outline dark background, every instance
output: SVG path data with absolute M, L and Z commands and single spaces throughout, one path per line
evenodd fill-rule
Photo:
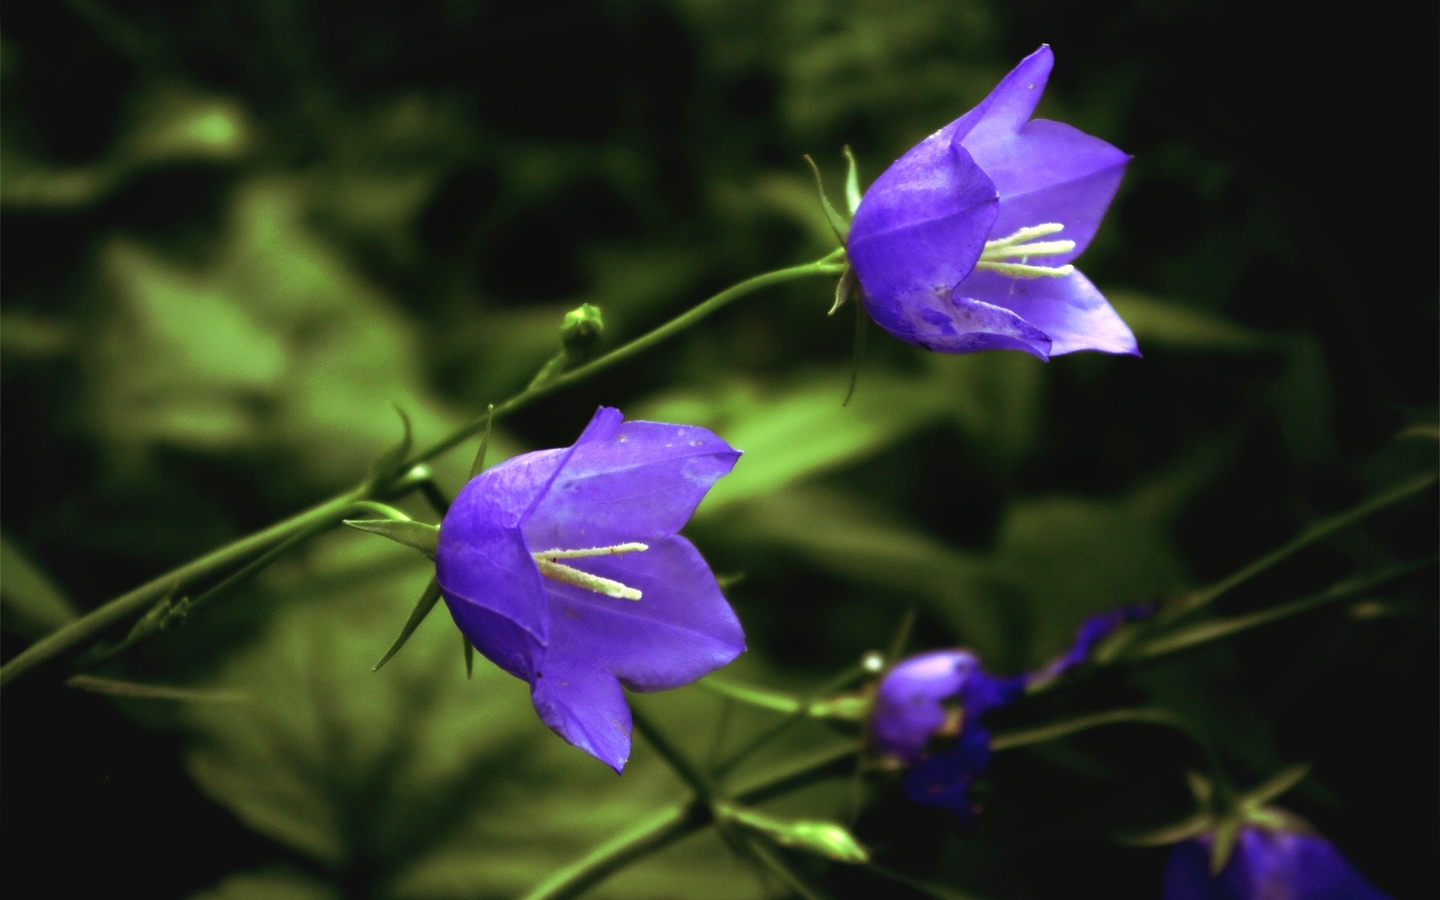
M 385 398 L 406 404 L 431 439 L 517 389 L 552 351 L 559 314 L 584 299 L 604 306 L 613 345 L 737 279 L 826 253 L 801 154 L 813 154 L 838 192 L 841 144 L 851 145 L 870 179 L 914 141 L 970 108 L 1018 58 L 1049 42 L 1058 60 L 1040 115 L 1070 122 L 1135 154 L 1129 177 L 1083 267 L 1135 327 L 1145 359 L 991 357 L 938 361 L 873 331 L 856 403 L 897 377 L 955 399 L 784 478 L 796 506 L 753 498 L 697 520 L 693 534 L 719 572 L 745 574 L 732 595 L 751 641 L 749 678 L 805 685 L 849 663 L 918 603 L 913 650 L 968 642 L 1007 672 L 1038 663 L 1086 612 L 1209 582 L 1289 538 L 1305 523 L 1434 464 L 1436 378 L 1434 22 L 1248 3 L 850 2 L 291 3 L 237 0 L 185 4 L 76 1 L 9 8 L 3 35 L 3 524 L 7 551 L 28 559 L 81 611 L 351 482 L 397 430 Z M 326 784 L 346 849 L 332 855 L 245 810 L 245 786 L 204 774 L 206 746 L 261 757 L 226 727 L 157 702 L 123 704 L 58 686 L 52 671 L 5 692 L 2 813 L 7 889 L 66 895 L 121 886 L 184 897 L 241 870 L 289 873 L 285 896 L 446 896 L 396 880 L 425 840 L 384 838 L 363 789 Z M 1311 820 L 1379 887 L 1397 898 L 1435 894 L 1436 622 L 1433 564 L 1354 607 L 1317 612 L 1131 678 L 1106 679 L 1012 713 L 1014 723 L 1151 698 L 1210 724 L 1242 783 L 1256 783 L 1286 761 L 1315 760 L 1314 778 L 1282 802 Z M 1183 740 L 1125 725 L 1076 738 L 1051 751 L 998 755 L 976 836 L 877 788 L 855 826 L 888 866 L 986 897 L 1059 897 L 1088 882 L 1112 896 L 1156 897 L 1164 851 L 1120 849 L 1105 835 L 1186 812 L 1179 769 L 1200 764 Z M 742 302 L 674 343 L 515 417 L 500 439 L 505 452 L 568 444 L 596 404 L 687 412 L 727 436 L 787 397 L 830 408 L 838 397 L 805 386 L 849 368 L 849 317 L 823 318 L 829 285 L 801 282 Z M 204 685 L 273 638 L 284 597 L 312 590 L 299 566 L 193 618 L 109 674 Z M 1224 601 L 1235 612 L 1296 598 L 1375 563 L 1425 557 L 1436 548 L 1434 491 L 1269 573 Z M 835 527 L 874 547 L 873 522 L 937 543 L 936 572 L 977 572 L 974 592 L 835 563 L 843 539 L 797 537 L 793 509 L 845 508 Z M 7 606 L 5 656 L 44 631 Z M 998 611 L 990 640 L 965 628 L 970 602 Z M 460 895 L 512 894 L 510 883 L 477 876 Z M 829 875 L 837 895 L 880 890 Z M 465 459 L 439 471 L 456 490 Z M 259 895 L 233 879 L 217 896 Z M 685 880 L 645 889 L 688 896 Z

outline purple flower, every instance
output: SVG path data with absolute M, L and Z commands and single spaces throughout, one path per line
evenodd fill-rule
M 715 481 L 730 471 L 741 453 L 704 428 L 637 421 L 625 423 L 619 410 L 601 407 L 572 447 L 526 453 L 483 472 L 464 487 L 440 526 L 435 577 L 458 627 L 485 657 L 531 685 L 533 703 L 542 720 L 566 740 L 621 772 L 629 755 L 632 721 L 621 685 L 642 692 L 678 688 L 726 664 L 744 650 L 744 632 L 705 561 L 690 542 L 676 534 Z
M 1089 245 L 1125 171 L 1129 156 L 1105 142 L 1064 124 L 1030 117 L 1041 96 L 1053 64 L 1053 53 L 1044 45 L 1010 72 L 980 105 L 910 149 L 870 186 L 855 213 L 846 248 L 871 316 L 887 331 L 908 342 L 945 353 L 1015 348 L 1042 358 L 1083 350 L 1139 355 L 1133 334 L 1091 282 L 1069 264 Z
M 907 768 L 902 784 L 908 796 L 918 803 L 950 810 L 967 828 L 974 818 L 969 794 L 972 781 L 989 766 L 990 737 L 981 720 L 986 712 L 1012 703 L 1024 694 L 1025 677 L 999 678 L 986 673 L 975 653 L 959 649 L 934 651 L 905 659 L 888 672 L 878 686 L 870 726 L 870 739 L 876 751 Z
M 1087 662 L 1098 645 L 1125 624 L 1150 618 L 1158 611 L 1155 603 L 1148 602 L 1128 605 L 1088 617 L 1077 630 L 1074 641 L 1069 649 L 1031 677 L 1032 681 L 1047 682 L 1056 679 Z
M 1212 877 L 1209 871 L 1211 835 L 1203 834 L 1174 846 L 1164 872 L 1164 900 L 1389 900 L 1386 896 L 1371 886 L 1328 840 L 1313 832 L 1295 816 L 1285 813 L 1286 826 L 1275 829 L 1250 824 L 1241 828 L 1234 850 L 1219 875 Z

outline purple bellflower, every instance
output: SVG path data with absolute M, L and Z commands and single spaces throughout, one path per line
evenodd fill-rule
M 1069 263 L 1089 245 L 1116 191 L 1130 157 L 1109 144 L 1062 123 L 1030 118 L 1042 95 L 1054 61 L 1049 46 L 1042 46 L 1013 69 L 978 106 L 924 140 L 891 165 L 867 190 L 854 214 L 846 249 L 871 317 L 899 339 L 936 351 L 961 353 L 995 349 L 1018 349 L 1042 358 L 1084 350 L 1139 355 L 1133 334 L 1093 284 Z
M 679 688 L 730 662 L 745 649 L 743 631 L 706 562 L 690 542 L 677 534 L 714 482 L 730 471 L 741 454 L 710 431 L 697 427 L 625 420 L 618 410 L 601 407 L 572 447 L 526 453 L 484 471 L 463 488 L 441 524 L 435 561 L 437 579 L 456 624 L 477 649 L 498 666 L 528 682 L 539 718 L 567 741 L 621 772 L 630 754 L 632 720 L 621 686 L 643 692 Z
M 1154 610 L 1153 604 L 1137 604 L 1093 616 L 1080 625 L 1072 648 L 1038 672 L 1009 677 L 994 676 L 985 671 L 977 654 L 965 649 L 930 651 L 901 661 L 883 677 L 877 689 L 869 729 L 870 744 L 887 762 L 904 768 L 902 787 L 914 802 L 949 810 L 965 829 L 974 825 L 974 810 L 969 790 L 988 766 L 991 754 L 990 734 L 982 719 L 986 713 L 1019 701 L 1032 681 L 1050 681 L 1087 661 L 1097 644 L 1125 623 L 1148 617 Z
M 1209 870 L 1212 837 L 1208 832 L 1175 845 L 1165 868 L 1163 900 L 1388 900 L 1387 896 L 1374 888 L 1329 842 L 1294 815 L 1272 808 L 1266 810 L 1284 823 L 1271 827 L 1251 823 L 1242 827 L 1232 853 L 1220 873 L 1212 877 Z
M 967 829 L 973 822 L 974 812 L 970 798 L 971 783 L 989 766 L 990 736 L 981 719 L 986 712 L 1012 703 L 1024 694 L 1026 677 L 998 678 L 987 673 L 974 653 L 963 649 L 931 651 L 903 660 L 888 672 L 878 686 L 870 726 L 870 740 L 875 749 L 890 761 L 904 766 L 903 789 L 914 802 L 950 810 Z M 953 738 L 953 745 L 931 749 Z

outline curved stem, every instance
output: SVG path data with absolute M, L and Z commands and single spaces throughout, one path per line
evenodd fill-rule
M 361 489 L 355 489 L 264 529 L 219 548 L 156 578 L 92 611 L 79 619 L 41 639 L 0 667 L 0 687 L 43 664 L 95 640 L 109 628 L 143 612 L 152 604 L 166 595 L 235 564 L 321 522 L 334 518 L 361 497 Z
M 722 291 L 651 331 L 585 365 L 569 371 L 533 389 L 527 389 L 494 407 L 493 416 L 498 419 L 525 407 L 536 400 L 586 379 L 629 359 L 663 342 L 694 325 L 738 299 L 765 287 L 816 275 L 838 275 L 844 267 L 829 260 L 837 255 L 833 253 L 822 260 L 757 275 Z M 411 461 L 412 465 L 434 458 L 483 430 L 490 419 L 488 414 L 473 421 L 446 438 L 421 452 Z
M 672 805 L 645 817 L 631 829 L 597 847 L 579 860 L 555 872 L 524 896 L 523 900 L 565 900 L 578 896 L 621 868 L 713 823 L 713 813 L 706 801 L 697 797 L 689 801 Z M 848 744 L 823 752 L 761 779 L 736 792 L 734 799 L 740 803 L 753 804 L 807 785 L 818 779 L 837 774 L 836 767 L 858 753 L 858 744 Z
M 372 496 L 383 496 L 390 485 L 364 484 L 182 565 L 109 602 L 72 623 L 44 637 L 0 667 L 0 688 L 47 662 L 93 642 L 109 628 L 140 614 L 161 598 L 307 530 L 316 523 L 333 518 L 335 511 Z M 693 325 L 737 299 L 768 286 L 815 275 L 838 274 L 844 266 L 835 262 L 843 251 L 836 250 L 821 260 L 752 277 L 715 295 L 658 328 L 581 367 L 564 374 L 534 390 L 527 389 L 493 408 L 493 416 L 500 417 L 515 411 L 544 396 L 584 380 L 658 344 Z M 492 417 L 488 415 L 458 429 L 448 437 L 424 451 L 400 469 L 402 473 L 450 449 L 484 429 Z

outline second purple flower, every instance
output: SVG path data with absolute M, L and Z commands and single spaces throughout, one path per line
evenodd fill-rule
M 1042 95 L 1054 61 L 1049 46 L 1043 46 L 1011 71 L 980 105 L 919 143 L 888 168 L 867 190 L 855 212 L 846 248 L 872 319 L 899 339 L 944 353 L 1016 348 L 1042 358 L 1083 350 L 1139 355 L 1133 334 L 1093 284 L 1069 263 L 1088 246 L 1113 198 L 1130 157 L 1104 141 L 1062 123 L 1030 118 Z

